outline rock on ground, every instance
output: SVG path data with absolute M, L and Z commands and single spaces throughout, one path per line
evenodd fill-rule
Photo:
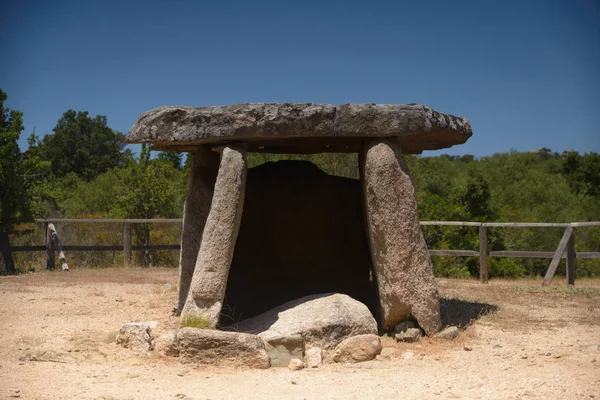
M 316 368 L 322 365 L 323 361 L 323 353 L 321 348 L 317 347 L 312 347 L 306 351 L 305 360 L 304 358 L 305 363 L 308 368 Z
M 323 294 L 307 296 L 288 302 L 256 317 L 242 321 L 226 328 L 235 331 L 260 334 L 268 331 L 284 337 L 301 336 L 306 345 L 321 347 L 326 350 L 331 349 L 346 338 L 363 334 L 377 334 L 377 324 L 369 310 L 365 305 L 344 294 Z
M 348 363 L 354 363 L 371 360 L 375 358 L 381 352 L 382 348 L 381 342 L 379 336 L 371 334 L 364 335 L 360 335 L 348 338 L 343 341 L 336 347 L 332 357 L 333 362 Z
M 417 328 L 411 328 L 404 331 L 405 332 L 397 333 L 394 338 L 398 341 L 411 343 L 414 342 L 421 340 L 424 335 L 424 333 L 421 329 Z
M 379 291 L 381 322 L 384 329 L 390 328 L 412 316 L 429 336 L 437 332 L 441 327 L 440 309 L 438 292 L 428 251 L 419 223 L 414 187 L 399 146 L 394 141 L 386 139 L 378 139 L 369 143 L 365 148 L 363 173 L 364 177 L 364 191 L 367 219 L 374 273 Z
M 262 341 L 258 336 L 243 333 L 229 332 L 207 329 L 191 328 L 187 327 L 179 330 L 177 337 L 177 344 L 181 361 L 202 364 L 209 364 L 219 366 L 242 367 L 264 369 L 269 368 L 270 362 Z
M 154 321 L 150 321 L 148 322 L 135 322 L 125 323 L 121 328 L 117 337 L 116 342 L 123 347 L 128 348 L 134 351 L 149 351 L 154 349 L 154 338 L 152 332 L 158 324 Z
M 263 341 L 270 360 L 271 367 L 286 367 L 290 365 L 291 360 L 296 359 L 302 360 L 304 353 L 304 341 L 300 335 L 296 335 L 284 337 L 271 331 L 268 331 L 263 334 L 259 335 Z
M 155 340 L 154 349 L 161 354 L 167 356 L 178 356 L 179 354 L 177 343 L 177 332 L 175 331 L 173 332 L 169 332 L 160 336 Z
M 362 211 L 360 182 L 358 180 L 328 175 L 309 161 L 287 161 L 270 162 L 248 170 L 243 216 L 228 277 L 226 294 L 227 306 L 223 308 L 220 324 L 226 325 L 239 320 L 240 316 L 245 319 L 251 318 L 289 301 L 313 294 L 332 293 L 344 293 L 365 304 L 374 312 L 376 307 L 376 292 L 369 280 L 371 259 Z
M 304 362 L 300 359 L 294 358 L 292 359 L 291 359 L 288 365 L 288 368 L 293 371 L 300 370 L 306 367 L 305 366 Z
M 455 326 L 451 326 L 446 328 L 437 334 L 436 337 L 440 339 L 453 339 L 458 337 L 459 335 L 459 329 Z

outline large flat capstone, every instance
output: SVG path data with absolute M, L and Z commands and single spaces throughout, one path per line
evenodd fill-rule
M 249 144 L 248 151 L 255 152 L 288 153 L 350 152 L 357 152 L 366 138 L 396 137 L 405 154 L 420 153 L 424 150 L 436 150 L 464 143 L 473 134 L 468 119 L 438 112 L 426 106 L 415 104 L 344 104 L 340 105 L 305 103 L 247 103 L 237 105 L 202 107 L 165 106 L 153 109 L 141 115 L 127 135 L 128 143 L 152 143 L 155 150 L 178 151 L 194 151 L 201 144 L 211 144 L 216 145 L 242 141 Z

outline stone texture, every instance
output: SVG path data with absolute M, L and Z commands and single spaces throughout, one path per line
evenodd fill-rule
M 371 260 L 360 198 L 361 186 L 359 180 L 327 175 L 309 161 L 280 161 L 267 163 L 248 170 L 244 208 L 240 229 L 229 274 L 221 325 L 226 325 L 239 320 L 253 317 L 289 301 L 308 295 L 333 292 L 346 294 L 365 304 L 374 312 L 376 307 L 376 288 L 369 280 Z
M 316 368 L 322 365 L 323 361 L 322 353 L 323 353 L 321 348 L 317 347 L 313 347 L 309 349 L 308 349 L 306 353 L 305 359 L 305 363 L 308 368 Z
M 212 152 L 208 146 L 200 146 L 197 151 L 191 153 L 191 164 L 188 195 L 185 202 L 181 241 L 179 277 L 179 299 L 177 311 L 181 312 L 186 302 L 197 259 L 205 224 L 209 214 L 220 160 L 218 153 Z
M 459 335 L 459 329 L 455 326 L 450 326 L 438 333 L 436 337 L 440 339 L 454 339 L 458 337 Z
M 152 332 L 152 330 L 156 328 L 158 322 L 152 321 L 146 322 L 135 322 L 125 323 L 121 328 L 117 337 L 116 342 L 123 347 L 128 348 L 134 351 L 149 351 L 154 349 L 154 338 Z
M 424 150 L 440 149 L 463 143 L 473 134 L 468 119 L 437 112 L 426 106 L 414 104 L 350 104 L 336 105 L 305 103 L 248 103 L 236 105 L 193 108 L 174 106 L 160 107 L 142 114 L 126 136 L 129 143 L 153 143 L 155 149 L 189 151 L 201 144 L 224 144 L 248 139 L 251 151 L 285 152 L 298 153 L 332 151 L 358 151 L 364 138 L 397 136 L 402 143 L 402 147 L 406 153 L 418 153 Z
M 404 321 L 396 325 L 395 330 L 394 330 L 396 334 L 405 332 L 409 329 L 418 328 L 418 326 L 414 321 L 410 320 L 406 321 Z
M 293 371 L 300 370 L 306 367 L 305 366 L 304 362 L 300 359 L 294 358 L 292 359 L 291 359 L 289 363 L 288 368 Z
M 395 334 L 395 339 L 398 341 L 411 343 L 419 341 L 424 336 L 424 332 L 421 329 L 417 328 L 410 328 L 400 333 Z
M 364 334 L 377 334 L 377 324 L 367 307 L 363 304 L 343 294 L 323 294 L 307 296 L 284 304 L 256 317 L 242 321 L 227 328 L 235 331 L 255 333 L 262 335 L 271 334 L 277 334 L 284 337 L 290 337 L 299 335 L 303 338 L 305 345 L 321 347 L 326 350 L 331 349 L 348 337 Z
M 294 335 L 285 337 L 276 333 L 271 331 L 268 331 L 263 334 L 259 335 L 263 341 L 270 360 L 271 367 L 286 367 L 290 365 L 291 360 L 296 359 L 302 360 L 304 353 L 304 341 L 300 335 Z
M 243 367 L 264 369 L 269 368 L 269 359 L 261 339 L 255 335 L 232 332 L 226 332 L 215 330 L 192 328 L 181 328 L 177 335 L 177 344 L 181 361 L 202 364 L 209 364 L 218 366 Z
M 384 329 L 391 328 L 401 321 L 413 317 L 429 336 L 437 332 L 441 329 L 438 292 L 428 251 L 419 223 L 414 188 L 400 149 L 395 140 L 379 139 L 370 142 L 365 146 L 364 165 L 364 193 L 371 253 L 375 278 L 379 291 L 381 323 Z
M 182 313 L 182 320 L 195 319 L 206 321 L 210 326 L 215 327 L 218 321 L 224 299 L 229 270 L 241 219 L 247 170 L 245 151 L 238 148 L 229 146 L 224 148 L 216 182 L 210 211 L 205 226 L 192 280 L 189 294 Z
M 333 362 L 346 363 L 355 363 L 374 359 L 382 350 L 381 342 L 379 336 L 371 334 L 364 335 L 360 335 L 348 338 L 343 341 L 336 347 L 332 357 Z
M 154 350 L 165 356 L 170 356 L 175 357 L 179 355 L 177 344 L 177 332 L 173 331 L 164 334 L 156 338 L 154 345 Z

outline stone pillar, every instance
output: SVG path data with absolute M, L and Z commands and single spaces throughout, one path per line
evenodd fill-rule
M 245 148 L 230 146 L 225 146 L 223 150 L 210 211 L 205 226 L 189 293 L 182 314 L 182 324 L 187 325 L 213 327 L 217 325 L 225 294 L 229 270 L 233 255 L 242 215 L 247 171 L 246 153 Z
M 413 317 L 429 336 L 441 330 L 438 291 L 427 247 L 419 224 L 414 187 L 409 172 L 398 144 L 393 139 L 378 139 L 366 144 L 363 157 L 364 167 L 363 183 L 368 232 L 373 266 L 379 293 L 380 317 L 383 328 L 389 328 L 408 318 Z
M 184 207 L 184 214 L 181 241 L 179 287 L 179 298 L 177 311 L 181 312 L 186 302 L 205 226 L 209 213 L 213 196 L 214 187 L 218 172 L 220 159 L 219 154 L 212 151 L 209 146 L 202 146 L 195 152 L 189 154 L 192 158 L 189 183 L 189 188 Z

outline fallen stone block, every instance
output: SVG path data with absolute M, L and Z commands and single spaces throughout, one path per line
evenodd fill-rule
M 190 363 L 207 364 L 218 366 L 240 367 L 264 369 L 269 368 L 270 364 L 269 358 L 262 341 L 258 336 L 251 334 L 185 327 L 179 330 L 177 337 L 177 344 L 181 361 Z

